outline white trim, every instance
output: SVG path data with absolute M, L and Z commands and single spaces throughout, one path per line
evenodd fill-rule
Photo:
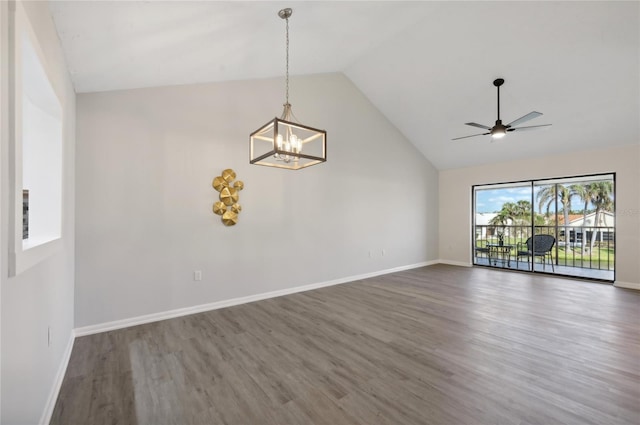
M 12 83 L 14 91 L 9 109 L 9 129 L 10 133 L 9 162 L 14 167 L 9 169 L 9 239 L 9 255 L 8 272 L 10 277 L 16 276 L 61 250 L 63 245 L 61 240 L 62 234 L 62 226 L 59 234 L 53 235 L 53 239 L 30 248 L 22 240 L 23 168 L 23 87 L 25 83 L 23 79 L 23 40 L 27 40 L 31 46 L 43 70 L 48 83 L 52 91 L 52 95 L 60 109 L 61 137 L 61 149 L 64 149 L 65 133 L 63 106 L 60 100 L 59 92 L 51 77 L 51 69 L 46 60 L 46 56 L 28 16 L 23 2 L 9 2 L 15 7 L 14 20 L 10 41 L 13 45 L 13 55 L 9 60 L 13 62 L 9 71 L 14 73 Z M 64 216 L 62 197 L 60 194 L 60 217 Z M 64 169 L 63 154 L 59 157 L 61 173 Z
M 465 267 L 472 267 L 472 264 L 467 262 L 454 261 L 450 260 L 440 259 L 436 262 L 440 264 L 445 264 L 449 265 Z
M 615 287 L 622 288 L 638 290 L 640 290 L 640 283 L 615 281 L 614 285 Z
M 9 47 L 10 21 L 9 17 L 14 6 L 13 3 L 0 2 L 0 175 L 4 176 L 2 163 L 6 154 L 5 147 L 9 145 L 9 133 L 8 129 L 9 125 L 9 100 L 11 91 L 9 88 Z M 0 232 L 4 232 L 6 228 L 4 222 L 4 207 L 0 204 L 0 223 L 2 223 L 2 229 Z M 5 271 L 2 262 L 0 262 L 0 282 L 3 281 Z M 2 350 L 1 333 L 0 334 L 0 364 L 2 364 L 1 357 Z M 1 198 L 4 198 L 4 183 L 0 188 Z M 0 400 L 2 400 L 2 395 L 0 389 Z M 0 404 L 0 418 L 2 417 Z M 0 388 L 2 388 L 1 381 L 0 375 Z M 0 307 L 2 298 L 0 294 Z
M 369 278 L 396 272 L 437 264 L 439 261 L 427 261 L 419 263 L 368 273 L 322 282 L 274 291 L 220 301 L 145 315 L 88 326 L 78 328 L 74 329 L 76 337 L 84 336 L 143 324 L 209 311 L 267 299 L 321 288 Z
M 66 372 L 69 362 L 75 339 L 75 332 L 71 329 L 70 337 L 57 373 L 42 415 L 38 424 L 45 425 L 49 424 L 54 410 L 55 406 Z

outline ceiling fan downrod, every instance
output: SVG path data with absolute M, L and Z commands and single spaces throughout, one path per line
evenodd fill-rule
M 499 78 L 493 81 L 494 86 L 496 86 L 497 90 L 497 119 L 495 125 L 490 133 L 492 137 L 497 139 L 503 137 L 506 133 L 507 127 L 503 126 L 500 117 L 500 86 L 504 84 L 504 79 Z
M 500 78 L 496 79 L 493 83 L 497 88 L 497 118 L 499 122 L 500 120 L 500 86 L 504 84 L 504 79 Z

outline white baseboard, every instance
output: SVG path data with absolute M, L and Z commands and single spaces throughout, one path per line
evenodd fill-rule
M 369 278 L 396 272 L 437 264 L 439 261 L 428 261 L 419 263 L 382 270 L 333 280 L 258 294 L 199 305 L 150 314 L 83 327 L 74 329 L 76 337 L 84 336 L 128 327 L 179 317 L 214 310 L 286 295 L 312 290 L 335 285 Z
M 640 290 L 640 283 L 615 281 L 614 286 L 616 287 L 629 289 Z
M 39 424 L 44 425 L 49 425 L 55 406 L 66 372 L 69 362 L 75 339 L 75 334 L 73 330 L 71 330 L 69 340 L 61 361 L 44 410 L 40 419 Z
M 468 267 L 472 267 L 472 264 L 467 262 L 463 262 L 455 261 L 441 259 L 436 261 L 438 262 L 436 263 L 451 265 L 455 266 Z

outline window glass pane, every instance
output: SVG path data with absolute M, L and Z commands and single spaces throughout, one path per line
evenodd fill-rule
M 474 236 L 472 247 L 474 264 L 494 267 L 515 269 L 613 281 L 615 269 L 615 175 L 607 174 L 477 186 L 473 188 L 473 209 Z

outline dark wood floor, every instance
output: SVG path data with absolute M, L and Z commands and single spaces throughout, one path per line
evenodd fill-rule
M 640 293 L 601 284 L 486 269 L 436 265 L 351 283 L 77 339 L 51 423 L 68 425 L 255 424 L 328 424 L 335 425 L 468 424 L 640 424 Z

